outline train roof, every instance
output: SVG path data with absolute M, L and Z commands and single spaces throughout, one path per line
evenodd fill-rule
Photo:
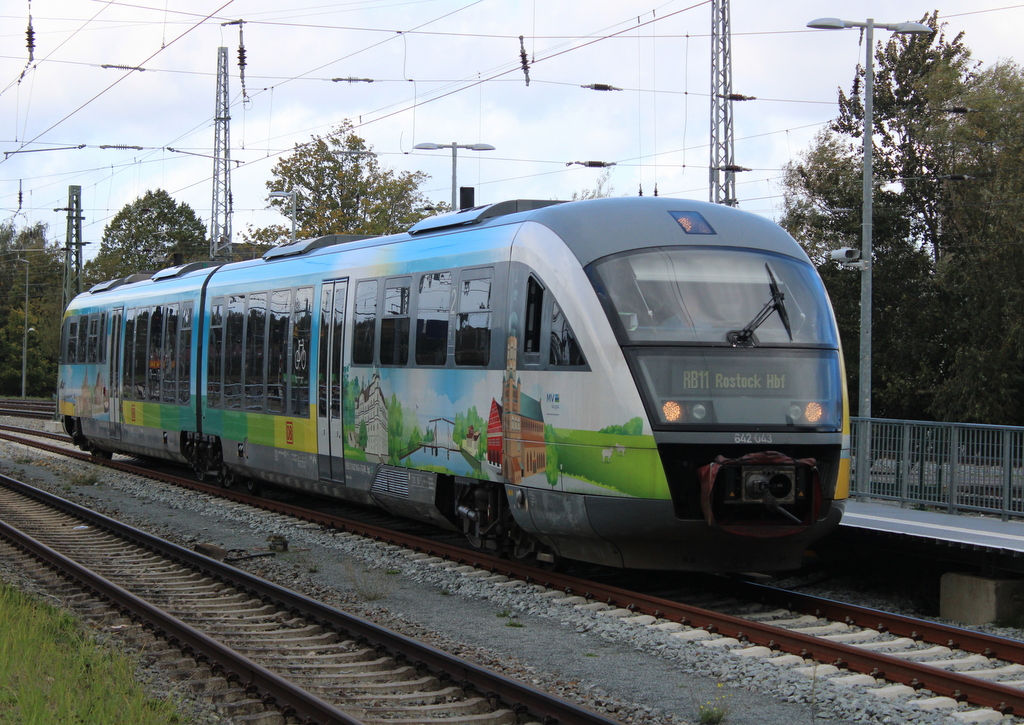
M 432 217 L 420 221 L 404 233 L 382 237 L 355 235 L 329 235 L 302 240 L 270 249 L 261 258 L 228 264 L 197 262 L 96 284 L 86 294 L 94 295 L 120 288 L 136 289 L 180 279 L 186 286 L 190 278 L 205 278 L 220 268 L 237 269 L 259 267 L 267 263 L 301 257 L 312 257 L 363 248 L 428 240 L 439 235 L 470 233 L 474 230 L 510 224 L 538 223 L 547 227 L 560 237 L 583 266 L 610 255 L 651 246 L 707 245 L 757 248 L 807 260 L 805 252 L 787 232 L 768 219 L 727 206 L 694 200 L 660 197 L 621 197 L 566 202 L 543 200 L 511 200 Z

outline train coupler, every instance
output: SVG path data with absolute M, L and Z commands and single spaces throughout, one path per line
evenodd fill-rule
M 758 537 L 776 537 L 792 535 L 808 530 L 818 518 L 822 497 L 817 461 L 813 458 L 795 459 L 776 451 L 762 451 L 748 454 L 734 460 L 719 455 L 713 463 L 704 466 L 698 470 L 701 492 L 701 509 L 709 525 L 740 535 Z

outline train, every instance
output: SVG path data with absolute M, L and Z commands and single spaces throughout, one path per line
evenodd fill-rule
M 690 571 L 778 571 L 799 568 L 809 546 L 838 526 L 850 488 L 849 413 L 840 341 L 830 302 L 816 270 L 796 240 L 770 220 L 727 206 L 662 196 L 574 201 L 510 200 L 425 218 L 400 234 L 378 237 L 328 235 L 275 246 L 259 258 L 229 263 L 195 262 L 102 282 L 74 298 L 63 316 L 57 412 L 76 445 L 103 458 L 117 453 L 171 460 L 190 466 L 198 476 L 257 493 L 267 483 L 382 509 L 464 535 L 473 545 L 510 558 L 552 566 L 567 560 L 631 569 Z

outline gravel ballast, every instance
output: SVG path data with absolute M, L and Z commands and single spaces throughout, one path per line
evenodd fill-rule
M 890 702 L 866 693 L 862 687 L 842 688 L 759 659 L 742 657 L 696 643 L 681 643 L 667 632 L 557 602 L 559 597 L 524 586 L 504 586 L 416 560 L 403 550 L 345 534 L 339 534 L 262 511 L 114 471 L 100 470 L 92 486 L 83 474 L 83 464 L 0 441 L 0 471 L 113 516 L 182 545 L 215 544 L 229 551 L 229 558 L 269 552 L 269 536 L 284 536 L 289 551 L 238 562 L 239 566 L 356 615 L 364 617 L 617 718 L 624 723 L 700 723 L 700 707 L 710 704 L 727 708 L 727 724 L 790 725 L 819 722 L 918 723 L 925 725 L 959 722 L 947 714 L 920 711 L 903 700 Z

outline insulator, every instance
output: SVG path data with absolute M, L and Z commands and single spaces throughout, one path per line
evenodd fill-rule
M 238 49 L 238 64 L 240 69 L 244 70 L 245 66 L 247 65 L 246 60 L 246 51 L 244 47 L 240 45 Z

